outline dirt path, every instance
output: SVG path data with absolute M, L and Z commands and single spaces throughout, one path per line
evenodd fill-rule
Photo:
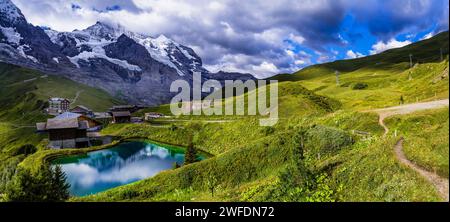
M 403 138 L 399 140 L 395 146 L 395 154 L 401 163 L 409 167 L 414 170 L 429 181 L 431 183 L 435 186 L 439 193 L 442 198 L 447 202 L 449 201 L 449 180 L 445 178 L 443 178 L 436 174 L 428 171 L 425 169 L 419 166 L 408 160 L 403 151 L 403 144 L 404 140 Z
M 211 123 L 229 123 L 237 121 L 235 120 L 185 120 L 179 119 L 181 120 L 175 119 L 159 119 L 162 120 L 164 122 L 194 122 Z
M 75 104 L 79 97 L 82 92 L 84 92 L 84 90 L 79 90 L 81 91 L 77 91 L 76 94 L 75 98 L 73 99 L 71 105 Z
M 396 158 L 403 164 L 407 166 L 415 171 L 425 178 L 436 187 L 441 197 L 447 202 L 449 201 L 449 180 L 440 176 L 421 167 L 407 159 L 407 158 L 403 151 L 403 146 L 404 138 L 401 138 L 397 143 L 394 148 Z M 403 115 L 423 110 L 434 109 L 441 108 L 449 106 L 449 100 L 442 100 L 429 102 L 412 104 L 375 110 L 373 111 L 379 114 L 379 124 L 385 129 L 384 138 L 389 134 L 389 129 L 383 121 L 387 118 L 396 115 Z

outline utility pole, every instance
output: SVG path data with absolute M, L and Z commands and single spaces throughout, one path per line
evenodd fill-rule
M 412 62 L 412 56 L 414 55 L 410 54 L 409 53 L 410 61 L 410 68 L 412 68 L 413 67 Z
M 336 83 L 339 87 L 340 84 L 339 75 L 340 74 L 339 71 L 336 70 L 335 72 L 336 76 Z

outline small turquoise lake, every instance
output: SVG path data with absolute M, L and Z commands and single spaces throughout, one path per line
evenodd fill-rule
M 67 178 L 67 182 L 71 185 L 70 190 L 71 195 L 76 196 L 84 196 L 104 191 L 109 189 L 152 177 L 164 170 L 173 169 L 175 163 L 182 165 L 184 161 L 184 150 L 167 146 L 163 146 L 145 141 L 134 141 L 123 143 L 111 148 L 99 151 L 91 152 L 84 155 L 61 158 L 54 161 L 52 165 L 60 165 Z M 202 156 L 197 158 L 204 159 Z

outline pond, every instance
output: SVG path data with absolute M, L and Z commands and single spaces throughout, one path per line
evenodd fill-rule
M 109 189 L 152 177 L 164 170 L 173 169 L 175 164 L 182 165 L 184 161 L 184 150 L 168 146 L 163 146 L 145 141 L 133 141 L 120 144 L 109 149 L 87 153 L 86 155 L 72 156 L 58 159 L 53 162 L 53 165 L 60 165 L 67 178 L 67 182 L 71 185 L 70 190 L 71 195 L 76 196 L 84 196 L 104 191 Z M 205 158 L 198 156 L 200 160 Z

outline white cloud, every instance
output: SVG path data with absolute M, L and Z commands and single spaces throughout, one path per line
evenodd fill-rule
M 433 34 L 435 33 L 431 32 L 427 34 L 420 40 L 426 40 L 431 38 L 435 35 Z
M 305 40 L 305 38 L 299 35 L 296 35 L 291 33 L 289 36 L 289 38 L 293 41 L 298 44 L 303 44 Z
M 352 59 L 358 58 L 360 57 L 364 57 L 365 55 L 361 53 L 352 51 L 353 50 L 348 50 L 346 54 L 347 57 L 345 58 Z
M 372 50 L 370 50 L 370 54 L 377 54 L 393 48 L 398 48 L 411 44 L 412 42 L 408 40 L 402 41 L 397 41 L 396 39 L 392 39 L 385 43 L 382 41 L 377 42 L 376 44 L 372 46 Z
M 295 65 L 299 65 L 299 66 L 307 64 L 307 62 L 303 60 L 297 60 L 293 63 L 295 63 Z
M 259 65 L 257 66 L 253 65 L 252 67 L 253 71 L 261 73 L 276 74 L 280 73 L 279 72 L 279 69 L 272 63 L 271 63 L 264 61 Z

